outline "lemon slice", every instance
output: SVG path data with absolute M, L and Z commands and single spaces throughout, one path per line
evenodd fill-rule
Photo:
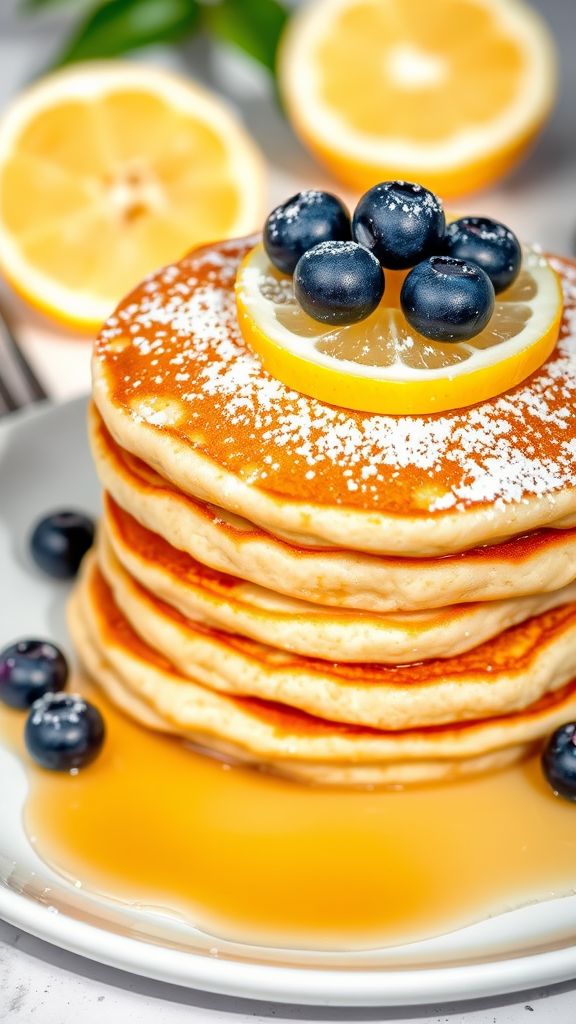
M 421 414 L 463 407 L 488 399 L 519 384 L 545 361 L 557 342 L 562 311 L 562 293 L 559 279 L 545 258 L 532 250 L 524 250 L 521 273 L 511 287 L 497 296 L 494 313 L 486 328 L 470 341 L 450 344 L 431 341 L 412 330 L 399 307 L 399 293 L 405 273 L 386 271 L 385 295 L 378 309 L 361 323 L 335 328 L 317 322 L 304 312 L 294 298 L 292 279 L 279 273 L 270 262 L 262 245 L 256 246 L 244 259 L 237 274 L 236 297 L 240 329 L 246 342 L 260 356 L 267 371 L 295 390 L 329 403 L 361 411 L 394 414 Z
M 548 115 L 554 97 L 556 72 L 553 42 L 544 20 L 522 0 L 315 0 L 299 6 L 282 40 L 279 53 L 279 83 L 287 113 L 299 137 L 336 176 L 356 189 L 366 190 L 376 182 L 396 177 L 419 182 L 444 196 L 464 195 L 499 178 L 516 164 Z
M 13 286 L 35 307 L 52 315 L 59 321 L 91 332 L 109 315 L 119 300 L 147 274 L 202 243 L 245 234 L 261 223 L 264 170 L 263 159 L 242 126 L 220 100 L 185 78 L 140 63 L 105 62 L 74 65 L 42 80 L 14 99 L 0 120 L 0 267 Z

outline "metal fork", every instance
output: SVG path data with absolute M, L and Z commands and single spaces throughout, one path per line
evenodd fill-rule
M 12 412 L 29 404 L 47 399 L 48 394 L 26 358 L 11 328 L 5 313 L 0 310 L 0 417 Z

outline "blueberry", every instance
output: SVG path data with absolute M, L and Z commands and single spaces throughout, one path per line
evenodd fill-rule
M 378 260 L 366 249 L 352 241 L 322 242 L 306 252 L 298 262 L 294 276 L 294 293 L 301 307 L 314 319 L 333 325 L 345 325 L 361 321 L 376 309 L 384 293 L 384 275 Z
M 33 704 L 30 710 L 25 727 L 25 742 L 29 753 L 42 767 L 55 770 L 66 771 L 84 766 L 94 760 L 103 745 L 105 730 L 103 719 L 98 709 L 80 696 L 61 693 L 48 693 Z
M 512 284 L 518 275 L 522 259 L 521 247 L 517 238 L 511 230 L 499 222 L 490 218 L 470 216 L 462 218 L 449 224 L 446 230 L 444 252 L 451 256 L 475 263 L 483 269 L 490 278 L 497 294 Z
M 351 238 L 350 215 L 343 203 L 334 195 L 327 192 L 312 190 L 306 190 L 295 195 L 273 210 L 266 220 L 263 238 L 265 249 L 273 265 L 284 274 L 292 274 L 301 256 L 308 250 L 320 242 L 334 240 L 344 241 Z
M 413 266 L 429 256 L 442 251 L 442 244 L 445 228 L 445 218 L 441 203 L 434 194 L 420 185 L 402 181 L 387 181 L 374 186 L 360 200 L 353 215 L 353 236 L 356 241 L 372 251 L 384 268 L 405 269 Z
M 48 575 L 60 579 L 69 579 L 77 574 L 82 559 L 94 542 L 95 528 L 93 520 L 84 514 L 73 511 L 58 511 L 47 516 L 38 522 L 33 530 L 30 543 L 32 555 L 37 565 Z
M 34 701 L 48 692 L 64 689 L 68 676 L 68 667 L 66 659 L 58 647 L 51 643 L 35 639 L 19 641 L 0 652 L 0 701 L 9 706 L 20 709 L 28 709 Z
M 495 300 L 493 287 L 486 273 L 475 264 L 445 256 L 434 256 L 416 266 L 406 277 L 401 292 L 401 304 L 403 312 L 411 326 L 421 334 L 433 340 L 448 342 L 459 342 L 473 337 L 482 331 L 492 316 Z
M 548 742 L 542 756 L 542 767 L 546 778 L 555 793 L 569 800 L 576 801 L 576 723 L 570 723 L 564 725 L 556 730 Z

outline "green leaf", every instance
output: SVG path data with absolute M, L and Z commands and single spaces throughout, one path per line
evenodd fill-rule
M 207 5 L 203 11 L 205 25 L 219 38 L 236 46 L 273 72 L 275 68 L 277 48 L 288 14 L 286 7 L 278 0 L 218 0 L 218 3 Z
M 114 57 L 129 51 L 154 44 L 175 42 L 193 32 L 199 23 L 199 8 L 197 0 L 107 0 L 90 13 L 73 36 L 56 62 L 58 66 L 81 60 Z
M 23 0 L 23 6 L 25 10 L 32 12 L 38 9 L 50 7 L 70 5 L 74 2 L 78 7 L 78 0 Z M 88 6 L 88 1 L 80 0 L 80 7 L 84 8 Z

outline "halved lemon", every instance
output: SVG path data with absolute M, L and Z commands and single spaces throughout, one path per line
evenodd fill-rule
M 413 331 L 399 307 L 399 292 L 405 273 L 386 271 L 386 290 L 381 304 L 371 316 L 359 323 L 334 329 L 309 317 L 295 301 L 291 278 L 280 274 L 270 262 L 262 245 L 256 246 L 244 259 L 237 274 L 236 297 L 240 329 L 248 345 L 258 354 L 269 373 L 297 391 L 332 404 L 361 411 L 397 415 L 439 412 L 475 404 L 512 388 L 536 370 L 551 353 L 557 341 L 562 311 L 562 294 L 559 278 L 544 257 L 532 250 L 524 250 L 521 273 L 511 287 L 497 296 L 494 313 L 485 330 L 466 343 L 435 343 Z
M 290 21 L 279 52 L 279 77 L 284 104 L 296 131 L 315 154 L 343 181 L 364 191 L 378 181 L 397 177 L 417 181 L 445 196 L 464 194 L 496 180 L 517 162 L 547 116 L 555 94 L 555 50 L 545 22 L 523 0 L 314 0 L 302 6 Z
M 148 273 L 200 244 L 249 233 L 262 221 L 264 166 L 262 157 L 238 121 L 218 99 L 186 79 L 140 63 L 108 62 L 73 66 L 41 81 L 17 98 L 0 120 L 0 266 L 15 288 L 36 307 L 71 325 L 92 330 L 110 314 L 118 301 Z

